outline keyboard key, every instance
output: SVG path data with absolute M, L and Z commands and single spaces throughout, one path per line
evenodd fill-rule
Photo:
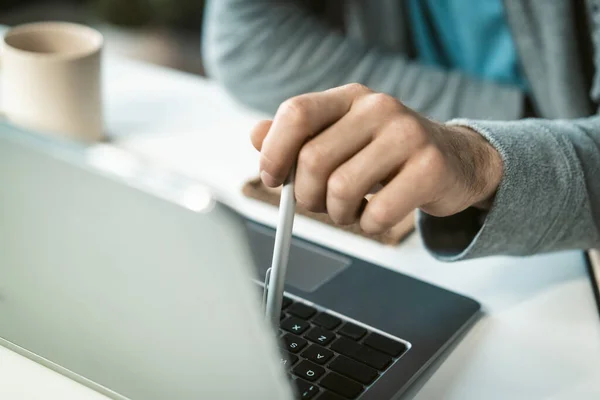
M 332 341 L 337 336 L 332 332 L 319 327 L 314 327 L 308 331 L 304 336 L 310 340 L 314 342 L 322 345 L 326 345 Z
M 315 400 L 343 400 L 345 399 L 337 395 L 332 392 L 328 391 L 325 391 L 321 393 Z
M 283 298 L 282 305 L 282 309 L 284 309 L 291 305 L 294 302 L 288 297 L 284 296 Z
M 285 367 L 286 368 L 291 368 L 291 366 L 297 362 L 299 358 L 292 354 L 287 352 L 281 356 L 280 361 L 281 365 Z
M 321 377 L 325 372 L 324 368 L 310 361 L 304 360 L 294 367 L 292 371 L 297 376 L 310 381 L 315 381 Z
M 323 365 L 329 361 L 333 357 L 334 353 L 320 346 L 313 344 L 306 349 L 301 355 L 306 358 L 318 364 Z
M 369 384 L 373 382 L 378 375 L 377 371 L 369 366 L 340 355 L 330 363 L 328 367 L 332 370 L 364 384 Z
M 304 339 L 291 334 L 286 334 L 282 339 L 282 348 L 292 353 L 298 353 L 306 346 L 308 342 Z
M 291 333 L 299 335 L 306 331 L 311 325 L 307 322 L 295 317 L 289 317 L 282 322 L 280 326 L 283 329 Z
M 302 303 L 294 303 L 286 310 L 288 313 L 300 318 L 307 320 L 311 317 L 316 313 L 316 309 L 312 307 L 306 305 Z
M 350 338 L 355 340 L 359 340 L 361 338 L 367 333 L 366 329 L 357 325 L 347 322 L 337 332 L 342 335 Z
M 313 318 L 312 322 L 316 325 L 329 330 L 333 330 L 341 324 L 341 320 L 338 318 L 327 313 L 321 313 Z
M 346 356 L 350 357 L 354 357 L 355 354 L 360 350 L 361 346 L 359 343 L 344 337 L 340 337 L 334 341 L 330 347 L 334 351 Z
M 355 354 L 353 358 L 381 371 L 384 371 L 393 361 L 392 357 L 375 350 L 362 346 L 360 350 Z
M 370 347 L 388 354 L 394 357 L 400 356 L 406 349 L 406 347 L 404 343 L 397 341 L 391 339 L 376 333 L 370 333 L 366 338 L 363 343 Z
M 322 378 L 319 385 L 349 399 L 353 399 L 357 397 L 363 390 L 363 386 L 358 383 L 344 377 L 334 372 L 330 372 Z
M 344 337 L 340 337 L 329 347 L 336 352 L 367 364 L 368 365 L 381 371 L 385 370 L 392 361 L 391 357 L 376 350 L 367 347 Z
M 297 398 L 306 400 L 315 398 L 313 397 L 318 394 L 319 390 L 317 386 L 301 379 L 296 379 L 294 383 L 296 387 L 297 391 Z

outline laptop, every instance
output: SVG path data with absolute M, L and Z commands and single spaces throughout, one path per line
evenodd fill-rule
M 600 313 L 600 249 L 593 249 L 586 252 L 586 264 L 588 273 L 590 278 L 592 289 L 596 303 L 599 313 Z
M 478 316 L 480 307 L 477 301 L 299 238 L 294 237 L 280 327 L 272 327 L 265 319 L 261 303 L 263 275 L 270 264 L 275 230 L 247 219 L 222 203 L 203 184 L 145 163 L 107 143 L 86 147 L 0 125 L 0 343 L 114 399 L 306 399 L 333 400 L 346 399 L 379 400 L 399 398 L 423 372 Z

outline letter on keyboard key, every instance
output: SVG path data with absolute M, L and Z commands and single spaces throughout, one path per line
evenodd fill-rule
M 336 336 L 333 332 L 324 329 L 319 327 L 314 327 L 309 330 L 305 337 L 314 342 L 322 345 L 326 345 L 332 341 Z
M 302 353 L 302 356 L 318 364 L 322 365 L 328 362 L 332 358 L 334 354 L 330 351 L 320 346 L 313 344 Z
M 374 369 L 362 363 L 355 361 L 344 356 L 339 356 L 329 364 L 329 369 L 330 369 L 364 384 L 369 384 L 373 382 L 378 375 L 378 372 Z
M 294 368 L 292 372 L 299 377 L 311 381 L 315 381 L 321 377 L 325 373 L 325 369 L 309 361 L 304 360 Z
M 395 357 L 399 356 L 407 349 L 404 343 L 396 341 L 376 333 L 370 333 L 364 341 L 364 344 L 377 350 L 381 351 Z
M 282 338 L 282 342 L 281 346 L 286 350 L 292 353 L 298 353 L 306 346 L 308 342 L 304 339 L 291 334 L 287 334 Z
M 297 390 L 298 397 L 297 398 L 305 400 L 312 399 L 319 391 L 318 387 L 315 385 L 307 382 L 301 379 L 296 379 L 294 383 L 295 383 Z
M 290 317 L 281 322 L 280 327 L 286 331 L 295 334 L 299 335 L 306 331 L 311 325 L 307 322 L 295 317 Z
M 358 383 L 353 381 L 338 374 L 333 372 L 329 372 L 320 382 L 321 386 L 349 399 L 355 399 L 363 390 L 363 386 Z
M 311 317 L 316 313 L 316 309 L 312 307 L 306 305 L 302 303 L 297 302 L 293 304 L 286 310 L 288 313 L 303 319 L 307 320 Z

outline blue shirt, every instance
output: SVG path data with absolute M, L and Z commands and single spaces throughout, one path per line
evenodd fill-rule
M 440 66 L 446 69 L 458 70 L 473 77 L 498 83 L 524 86 L 524 80 L 519 68 L 518 57 L 504 11 L 502 0 L 409 0 L 408 7 L 412 33 L 419 61 L 425 64 Z

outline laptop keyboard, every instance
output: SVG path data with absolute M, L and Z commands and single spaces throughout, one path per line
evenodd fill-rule
M 406 343 L 380 334 L 346 320 L 342 317 L 335 316 L 300 301 L 296 301 L 286 296 L 283 301 L 280 328 L 280 344 L 282 351 L 281 364 L 287 369 L 296 388 L 298 399 L 332 400 L 355 399 L 363 393 L 407 351 Z

